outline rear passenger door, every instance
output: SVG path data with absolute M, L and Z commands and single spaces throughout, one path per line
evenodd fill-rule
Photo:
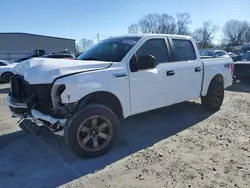
M 176 103 L 192 99 L 200 96 L 201 88 L 202 84 L 203 68 L 202 63 L 200 59 L 196 57 L 195 49 L 191 40 L 185 39 L 180 39 L 172 37 L 169 37 L 169 40 L 171 48 L 172 56 L 171 61 L 168 65 L 169 71 L 173 71 L 175 75 L 171 75 L 168 77 L 175 77 L 171 79 L 176 83 L 175 87 L 170 88 L 174 90 L 175 98 L 175 103 Z M 169 88 L 166 88 L 167 93 Z

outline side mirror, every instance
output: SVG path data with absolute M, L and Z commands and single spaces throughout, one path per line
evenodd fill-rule
M 137 64 L 137 70 L 140 70 L 151 69 L 155 68 L 156 64 L 155 66 L 155 60 L 154 56 L 150 55 L 143 55 L 139 57 Z

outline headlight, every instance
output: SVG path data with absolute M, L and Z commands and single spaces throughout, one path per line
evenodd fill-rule
M 52 103 L 54 108 L 57 109 L 61 106 L 61 95 L 66 88 L 67 87 L 63 84 L 59 85 L 53 85 L 52 88 L 51 93 L 51 97 Z

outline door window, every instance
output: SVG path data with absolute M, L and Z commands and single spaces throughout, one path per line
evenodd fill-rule
M 219 52 L 219 56 L 225 56 L 227 54 L 224 52 Z
M 173 45 L 172 54 L 173 52 L 173 60 L 176 61 L 185 61 L 194 60 L 196 59 L 196 55 L 192 44 L 190 40 L 176 39 L 172 39 Z
M 149 40 L 148 40 L 140 47 L 136 53 L 137 59 L 141 56 L 144 55 L 152 55 L 155 59 L 155 61 L 156 65 L 162 63 L 168 62 L 169 60 L 169 58 L 166 45 L 165 39 L 151 39 Z

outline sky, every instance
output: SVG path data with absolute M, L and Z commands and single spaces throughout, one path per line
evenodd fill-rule
M 192 22 L 189 29 L 192 31 L 196 28 L 201 27 L 203 21 L 210 20 L 215 24 L 221 28 L 227 20 L 232 19 L 243 20 L 250 21 L 250 0 L 162 0 L 66 0 L 43 0 L 39 1 L 35 0 L 0 0 L 0 32 L 21 32 L 76 39 L 77 42 L 82 38 L 92 39 L 99 33 L 101 34 L 100 39 L 106 37 L 127 34 L 127 29 L 129 25 L 136 22 L 145 15 L 149 13 L 166 13 L 174 16 L 178 13 L 188 12 L 191 16 Z M 219 43 L 223 33 L 217 32 L 214 42 Z M 98 41 L 95 37 L 94 42 Z

